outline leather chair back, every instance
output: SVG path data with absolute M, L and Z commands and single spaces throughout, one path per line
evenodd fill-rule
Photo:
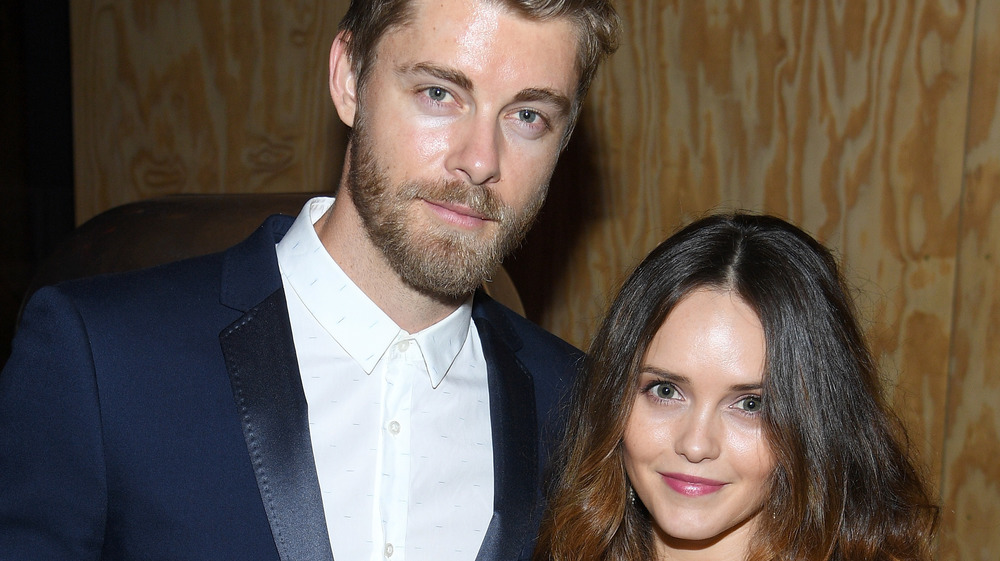
M 296 216 L 308 199 L 320 193 L 222 194 L 173 195 L 122 205 L 101 213 L 74 230 L 53 254 L 41 263 L 25 297 L 24 302 L 39 287 L 75 278 L 142 268 L 223 250 L 243 240 L 270 215 L 279 213 Z M 484 283 L 485 291 L 499 301 L 524 316 L 524 308 L 513 282 L 505 270 L 501 268 L 490 282 Z

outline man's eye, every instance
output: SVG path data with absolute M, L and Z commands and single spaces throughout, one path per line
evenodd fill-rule
M 449 94 L 448 91 L 443 88 L 439 87 L 430 87 L 425 90 L 426 95 L 431 99 L 435 101 L 442 102 L 446 100 Z
M 540 115 L 535 111 L 528 109 L 521 109 L 518 113 L 519 119 L 524 122 L 529 124 L 533 124 L 541 119 Z
M 736 404 L 736 407 L 749 413 L 754 413 L 759 412 L 762 406 L 761 396 L 752 395 L 741 398 Z
M 654 386 L 651 390 L 654 396 L 660 399 L 674 399 L 676 396 L 676 389 L 671 384 L 661 383 Z

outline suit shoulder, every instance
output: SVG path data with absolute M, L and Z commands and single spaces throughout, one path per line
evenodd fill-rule
M 502 332 L 523 364 L 535 375 L 542 374 L 547 377 L 565 380 L 574 375 L 579 368 L 584 354 L 574 346 L 491 298 L 481 292 L 476 295 L 474 317 L 484 319 L 492 324 Z
M 504 311 L 515 330 L 520 336 L 525 347 L 536 347 L 540 349 L 545 349 L 553 353 L 564 355 L 574 360 L 582 357 L 582 351 L 566 341 L 513 311 L 503 306 Z
M 238 284 L 268 283 L 271 287 L 277 277 L 277 267 L 274 245 L 285 234 L 293 219 L 283 215 L 275 215 L 270 217 L 243 241 L 223 251 L 192 257 L 157 265 L 86 277 L 60 282 L 53 285 L 70 297 L 85 299 L 107 297 L 123 297 L 132 294 L 154 294 L 158 292 L 177 298 L 183 298 L 186 291 L 206 290 L 218 293 L 220 283 L 228 275 Z
M 524 344 L 535 344 L 539 346 L 549 347 L 556 351 L 571 354 L 581 354 L 580 350 L 567 342 L 489 296 L 482 291 L 478 291 L 475 296 L 474 305 L 474 317 L 483 317 L 495 323 L 509 327 L 519 336 Z
M 210 254 L 143 269 L 112 273 L 64 281 L 46 289 L 40 289 L 39 292 L 56 292 L 74 301 L 107 304 L 115 302 L 132 302 L 137 299 L 162 297 L 180 301 L 206 291 L 218 293 L 218 280 L 221 270 L 222 254 Z

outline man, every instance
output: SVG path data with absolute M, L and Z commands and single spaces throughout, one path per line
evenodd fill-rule
M 245 242 L 226 252 L 145 271 L 40 290 L 29 305 L 0 383 L 0 559 L 21 559 L 332 559 L 511 559 L 528 556 L 536 527 L 539 479 L 556 405 L 579 358 L 575 350 L 475 290 L 527 231 L 545 196 L 547 184 L 599 59 L 613 50 L 618 20 L 605 1 L 359 0 L 353 2 L 330 52 L 330 91 L 339 115 L 352 129 L 339 196 L 311 200 L 296 220 L 274 216 Z

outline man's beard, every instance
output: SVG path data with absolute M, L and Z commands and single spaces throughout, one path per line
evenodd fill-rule
M 489 187 L 473 185 L 457 180 L 435 182 L 411 181 L 398 186 L 391 186 L 386 173 L 365 133 L 362 122 L 358 121 L 353 132 L 347 187 L 370 239 L 382 252 L 393 269 L 407 284 L 420 291 L 438 298 L 451 299 L 464 298 L 470 294 L 498 268 L 503 259 L 523 241 L 544 201 L 547 190 L 546 184 L 520 213 L 503 202 Z M 418 230 L 413 218 L 408 216 L 411 206 L 421 199 L 434 202 L 465 205 L 494 223 L 494 235 L 481 238 L 474 232 L 468 232 L 444 225 Z

